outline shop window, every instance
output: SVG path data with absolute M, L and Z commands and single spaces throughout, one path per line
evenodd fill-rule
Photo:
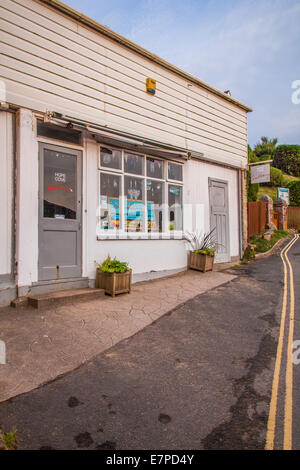
M 151 178 L 163 179 L 163 160 L 157 159 L 151 157 L 147 157 L 147 176 Z
M 182 186 L 168 184 L 168 196 L 169 218 L 169 230 L 181 231 L 183 228 L 183 219 L 182 196 Z
M 100 166 L 106 168 L 121 170 L 122 168 L 122 162 L 121 158 L 122 154 L 120 150 L 111 149 L 103 147 L 102 146 L 100 153 Z
M 147 194 L 147 214 L 148 232 L 163 232 L 163 201 L 164 187 L 164 183 L 159 181 L 153 180 L 147 180 L 146 184 Z
M 180 181 L 182 177 L 182 165 L 175 163 L 173 167 L 169 165 L 174 163 L 165 160 L 144 155 L 133 154 L 122 150 L 114 150 L 103 146 L 100 151 L 100 229 L 104 231 L 115 230 L 122 232 L 136 232 L 143 233 L 150 232 L 159 233 L 171 231 L 182 231 L 183 227 L 182 206 L 182 193 L 183 187 Z M 172 176 L 172 182 L 167 183 L 166 175 L 170 180 Z
M 144 208 L 145 204 L 144 189 L 144 179 L 128 176 L 124 176 L 124 187 L 125 209 L 125 218 L 124 216 L 125 231 L 132 232 L 139 232 L 143 231 L 144 221 Z
M 143 169 L 144 163 L 144 158 L 143 156 L 129 153 L 125 153 L 124 158 L 124 172 L 127 173 L 139 175 L 143 175 L 144 173 L 144 167 Z
M 120 200 L 121 192 L 121 177 L 118 175 L 105 173 L 101 173 L 100 180 L 100 226 L 102 230 L 115 230 L 120 228 L 120 216 L 121 198 Z
M 183 182 L 183 178 L 182 165 L 171 162 L 169 162 L 168 165 L 168 179 L 170 180 Z

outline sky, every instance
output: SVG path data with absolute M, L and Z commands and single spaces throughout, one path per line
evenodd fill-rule
M 254 112 L 248 115 L 248 140 L 252 147 L 259 141 L 261 136 L 276 137 L 280 144 L 300 144 L 300 0 L 108 0 L 63 0 L 68 4 L 122 35 L 222 91 L 229 89 L 233 97 L 254 108 Z

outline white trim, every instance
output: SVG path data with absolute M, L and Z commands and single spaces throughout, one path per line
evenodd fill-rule
M 117 240 L 115 241 L 136 240 L 140 239 L 143 240 L 161 240 L 159 239 L 166 240 L 184 240 L 184 235 L 183 230 L 179 231 L 157 232 L 125 232 L 115 231 L 111 230 L 110 233 L 104 233 L 109 231 L 102 231 L 104 235 L 102 233 L 97 236 L 97 240 Z

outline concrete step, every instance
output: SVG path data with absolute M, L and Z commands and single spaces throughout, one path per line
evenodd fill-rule
M 89 281 L 87 277 L 82 277 L 78 278 L 66 278 L 58 280 L 50 280 L 34 282 L 30 288 L 30 292 L 27 294 L 34 295 L 43 294 L 49 292 L 56 292 L 60 290 L 62 291 L 74 289 L 83 289 L 93 287 L 89 285 Z
M 11 301 L 10 306 L 16 308 L 27 307 L 28 305 L 28 297 L 24 296 L 20 296 L 22 297 L 18 297 Z
M 75 302 L 83 301 L 87 301 L 97 299 L 104 297 L 105 293 L 104 289 L 86 288 L 82 289 L 74 289 L 54 292 L 50 292 L 42 294 L 28 295 L 28 304 L 35 308 L 48 307 Z

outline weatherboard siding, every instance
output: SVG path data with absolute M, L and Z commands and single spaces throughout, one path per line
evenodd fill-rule
M 42 112 L 51 110 L 117 129 L 204 153 L 205 157 L 239 167 L 246 166 L 247 146 L 247 115 L 246 111 L 140 55 L 83 25 L 61 13 L 34 0 L 0 0 L 0 78 L 5 81 L 8 102 Z M 157 91 L 155 97 L 145 93 L 145 79 L 150 76 L 157 80 Z

